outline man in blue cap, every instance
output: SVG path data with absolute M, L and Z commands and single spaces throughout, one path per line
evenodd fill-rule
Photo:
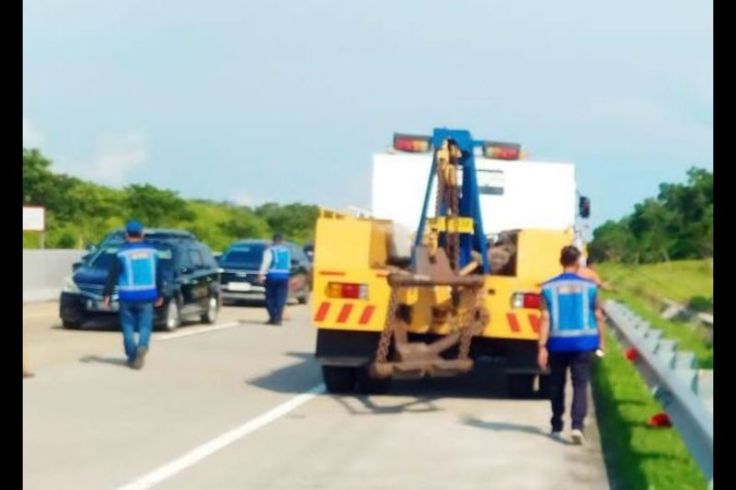
M 561 250 L 560 261 L 564 272 L 542 284 L 541 313 L 538 352 L 538 363 L 541 370 L 550 369 L 550 384 L 552 413 L 551 424 L 551 436 L 561 441 L 565 406 L 565 388 L 567 372 L 570 371 L 573 388 L 573 397 L 571 409 L 572 427 L 571 437 L 574 444 L 582 444 L 586 441 L 583 433 L 585 420 L 587 413 L 587 401 L 591 362 L 593 354 L 600 346 L 601 332 L 602 326 L 597 322 L 603 317 L 596 284 L 578 275 L 581 252 L 574 246 L 566 246 Z
M 144 241 L 143 224 L 133 219 L 126 224 L 125 236 L 126 242 L 118 251 L 109 271 L 103 295 L 103 304 L 109 307 L 114 287 L 118 287 L 120 319 L 124 338 L 124 346 L 129 365 L 135 369 L 142 368 L 149 345 L 153 324 L 153 308 L 163 304 L 161 277 L 158 265 L 158 251 Z M 134 334 L 137 330 L 139 335 L 137 344 Z
M 289 249 L 283 243 L 283 235 L 277 232 L 273 237 L 273 244 L 264 250 L 261 267 L 259 271 L 258 282 L 265 285 L 265 301 L 269 319 L 266 323 L 270 325 L 282 325 L 283 313 L 288 297 L 291 260 Z

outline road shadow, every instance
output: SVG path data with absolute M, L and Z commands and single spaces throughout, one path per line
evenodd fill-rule
M 430 397 L 422 397 L 412 400 L 396 403 L 392 396 L 387 396 L 375 397 L 364 395 L 329 395 L 332 399 L 343 407 L 346 411 L 352 415 L 386 415 L 404 413 L 427 413 L 441 411 L 438 407 L 431 402 L 438 398 Z M 357 404 L 361 405 L 358 407 L 354 406 Z
M 413 407 L 443 397 L 478 399 L 515 399 L 507 393 L 507 381 L 501 364 L 479 361 L 471 373 L 448 378 L 428 378 L 408 380 L 393 379 L 387 393 L 380 396 L 381 401 L 397 397 L 412 397 L 417 399 L 408 403 Z M 321 366 L 312 352 L 290 352 L 286 354 L 297 361 L 296 362 L 268 373 L 257 378 L 245 380 L 245 384 L 280 393 L 301 394 L 307 388 L 322 382 Z M 365 409 L 372 410 L 376 413 L 396 413 L 402 409 L 390 406 L 377 405 L 377 396 L 367 396 L 359 392 L 357 386 L 355 393 L 333 397 L 338 401 L 345 397 L 355 398 Z M 517 400 L 522 404 L 528 400 Z
M 504 422 L 485 421 L 477 418 L 468 416 L 462 419 L 462 424 L 486 430 L 502 432 L 519 432 L 540 435 L 547 437 L 548 433 L 536 426 L 527 425 Z
M 275 392 L 284 393 L 301 394 L 307 389 L 321 382 L 321 373 L 319 365 L 316 361 L 312 353 L 294 352 L 290 352 L 285 354 L 297 361 L 287 366 L 270 372 L 264 375 L 254 379 L 246 380 L 246 384 Z
M 128 367 L 126 359 L 114 357 L 106 357 L 94 355 L 89 355 L 83 357 L 79 359 L 80 362 L 85 363 L 96 363 L 109 364 L 124 367 Z

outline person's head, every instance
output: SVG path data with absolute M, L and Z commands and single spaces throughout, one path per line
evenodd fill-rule
M 273 236 L 273 243 L 278 244 L 283 242 L 283 235 L 280 233 L 275 233 Z
M 136 220 L 131 220 L 127 222 L 125 229 L 125 237 L 127 241 L 132 242 L 139 241 L 143 239 L 143 225 Z
M 580 265 L 580 259 L 581 253 L 576 247 L 572 246 L 566 246 L 562 248 L 560 256 L 560 263 L 565 270 L 577 270 Z

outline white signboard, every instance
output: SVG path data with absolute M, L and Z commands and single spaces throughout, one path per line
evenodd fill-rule
M 45 231 L 45 208 L 34 206 L 23 206 L 23 231 Z

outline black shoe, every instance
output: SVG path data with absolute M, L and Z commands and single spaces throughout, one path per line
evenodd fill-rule
M 276 323 L 271 319 L 270 319 L 265 322 L 264 323 L 264 324 L 269 325 L 273 325 Z
M 141 369 L 144 364 L 144 359 L 147 352 L 147 347 L 144 346 L 140 346 L 137 351 L 136 359 L 135 357 L 132 367 L 137 370 Z

